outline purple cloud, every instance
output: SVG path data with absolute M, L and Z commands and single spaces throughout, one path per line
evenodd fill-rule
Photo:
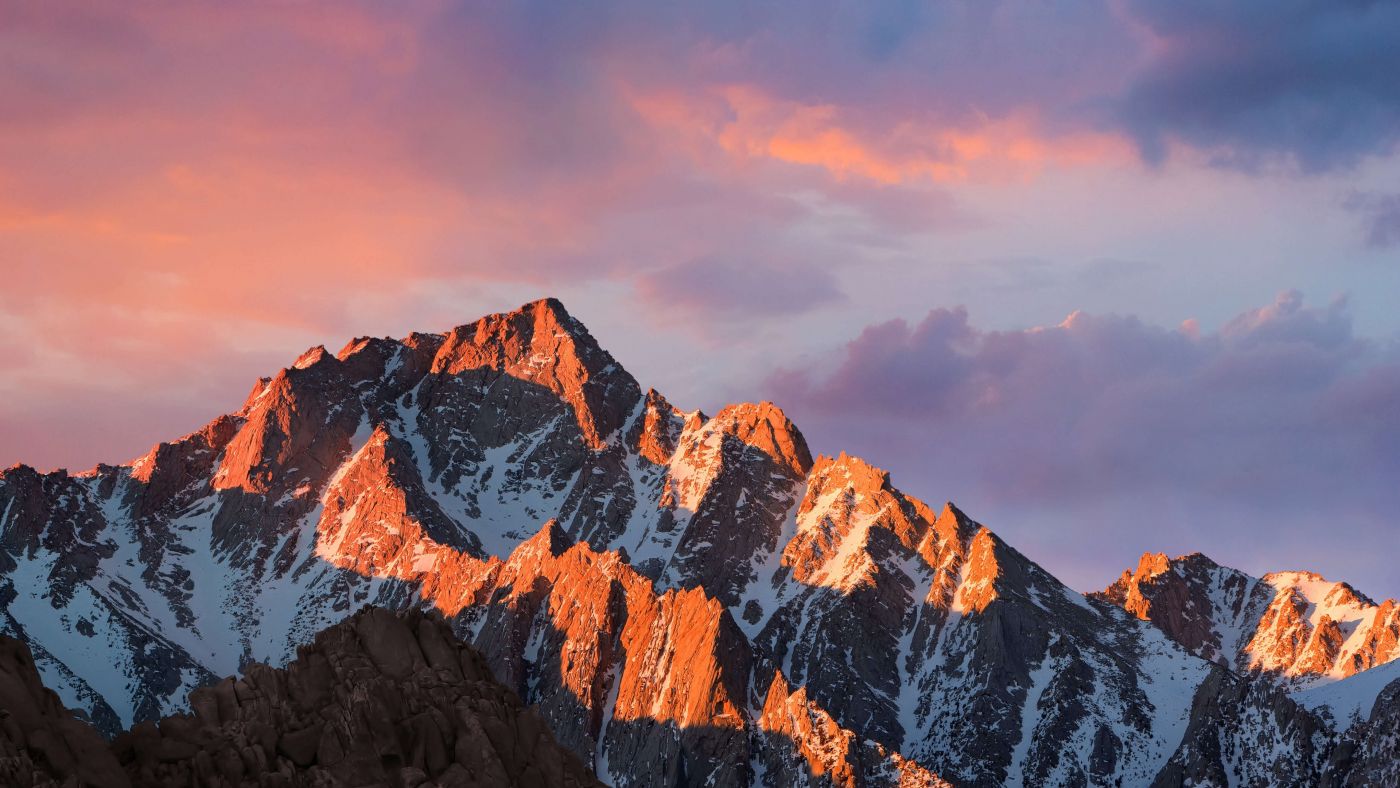
M 1213 153 L 1221 164 L 1250 168 L 1282 155 L 1293 159 L 1308 171 L 1356 163 L 1362 156 L 1392 152 L 1400 138 L 1400 64 L 1400 5 L 1383 2 L 1329 2 L 1322 0 L 1211 2 L 1204 0 L 1132 0 L 1124 6 L 1129 16 L 1150 32 L 1152 57 L 1124 94 L 1114 101 L 1117 117 L 1136 138 L 1146 159 L 1162 160 L 1173 140 Z
M 1356 192 L 1348 196 L 1344 202 L 1345 208 L 1363 217 L 1367 245 L 1375 249 L 1387 249 L 1400 245 L 1400 194 L 1383 194 L 1363 192 Z
M 665 310 L 679 308 L 710 315 L 737 316 L 749 319 L 795 314 L 841 301 L 845 298 L 829 268 L 805 263 L 774 263 L 761 259 L 713 258 L 698 259 L 652 271 L 638 277 L 638 290 L 643 299 L 654 309 Z
M 1018 331 L 983 331 L 971 324 L 965 309 L 934 309 L 916 325 L 896 320 L 868 327 L 827 362 L 777 373 L 770 381 L 771 396 L 788 407 L 816 450 L 851 450 L 892 469 L 903 488 L 934 499 L 955 498 L 994 522 L 1000 517 L 1032 555 L 1041 550 L 1073 579 L 1083 579 L 1144 549 L 1214 550 L 1218 558 L 1266 563 L 1273 549 L 1291 565 L 1336 547 L 1320 522 L 1366 531 L 1363 543 L 1376 544 L 1393 535 L 1394 525 L 1377 514 L 1400 509 L 1400 418 L 1400 356 L 1394 348 L 1354 336 L 1344 299 L 1322 307 L 1308 307 L 1297 292 L 1287 292 L 1267 306 L 1243 313 L 1216 331 L 1203 332 L 1193 323 L 1166 330 L 1129 317 L 1074 314 L 1058 325 Z M 1370 558 L 1318 558 L 1381 593 L 1399 592 Z M 1243 545 L 1263 539 L 1269 548 L 1251 554 Z M 1134 527 L 1116 530 L 1111 523 L 1130 518 Z

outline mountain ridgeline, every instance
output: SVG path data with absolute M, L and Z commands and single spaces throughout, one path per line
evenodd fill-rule
M 1253 578 L 1199 557 L 1150 556 L 1102 593 L 1076 593 L 951 503 L 935 508 L 893 486 L 889 474 L 853 456 L 813 457 L 797 427 L 772 403 L 730 405 L 714 415 L 682 410 L 640 385 L 553 299 L 436 334 L 352 341 L 335 355 L 318 346 L 252 389 L 243 407 L 130 463 L 76 474 L 17 466 L 0 473 L 0 629 L 27 644 L 43 681 L 107 735 L 187 709 L 189 693 L 257 663 L 286 665 L 306 643 L 366 605 L 401 611 L 437 610 L 456 637 L 478 649 L 493 676 L 539 713 L 558 742 L 604 782 L 620 786 L 1236 785 L 1367 785 L 1399 780 L 1400 713 L 1396 606 L 1301 572 Z

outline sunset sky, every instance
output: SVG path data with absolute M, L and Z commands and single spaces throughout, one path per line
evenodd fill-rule
M 1400 595 L 1394 548 L 1400 535 L 1400 21 L 1400 3 L 1326 0 L 872 3 L 345 3 L 0 3 L 0 463 L 78 469 L 130 459 L 239 405 L 252 385 L 320 342 L 336 350 L 350 337 L 440 330 L 547 295 L 558 296 L 631 373 L 685 409 L 770 398 L 785 408 L 819 454 L 846 450 L 891 470 L 900 488 L 936 504 L 950 498 L 1077 588 L 1102 587 L 1144 550 L 1199 551 L 1248 571 L 1311 568 L 1378 597 Z

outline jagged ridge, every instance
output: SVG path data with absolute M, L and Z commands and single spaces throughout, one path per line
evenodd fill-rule
M 1378 604 L 1345 583 L 1331 582 L 1312 572 L 1275 572 L 1260 578 L 1218 564 L 1200 553 L 1169 559 L 1163 554 L 1145 553 L 1135 570 L 1127 571 L 1097 597 L 1123 607 L 1132 614 L 1155 623 L 1178 642 L 1206 659 L 1217 661 L 1238 672 L 1264 674 L 1293 687 L 1303 687 L 1350 676 L 1400 657 L 1400 609 L 1391 598 Z
M 961 784 L 1148 782 L 1174 763 L 1241 774 L 1240 753 L 1275 766 L 1273 750 L 1245 742 L 1228 754 L 1185 747 L 1186 731 L 1246 719 L 1250 742 L 1283 740 L 1306 709 L 1262 716 L 1249 692 L 1202 704 L 1222 670 L 1108 599 L 1086 600 L 949 504 L 939 513 L 895 488 L 887 474 L 853 457 L 812 458 L 801 435 L 776 405 L 732 405 L 713 417 L 680 410 L 634 381 L 558 303 L 547 299 L 440 334 L 352 341 L 335 356 L 318 347 L 254 389 L 242 409 L 127 466 L 104 466 L 76 476 L 14 468 L 0 476 L 6 629 L 42 649 L 41 666 L 69 703 L 125 724 L 176 710 L 185 691 L 252 660 L 283 662 L 315 632 L 364 604 L 437 608 L 486 653 L 499 677 L 544 712 L 563 744 L 618 784 L 777 784 L 763 722 L 776 675 L 815 708 L 804 731 L 846 730 L 853 744 L 821 773 L 903 781 L 916 767 Z M 833 749 L 797 744 L 812 772 Z

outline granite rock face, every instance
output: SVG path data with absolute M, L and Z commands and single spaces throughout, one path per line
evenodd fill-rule
M 13 638 L 0 637 L 0 784 L 25 788 L 56 785 L 82 785 L 106 788 L 127 788 L 131 783 L 98 731 L 63 707 L 57 695 L 43 685 L 28 648 Z
M 1217 667 L 1195 693 L 1190 718 L 1179 747 L 1153 783 L 1160 786 L 1205 785 L 1313 786 L 1323 779 L 1328 756 L 1335 747 L 1333 734 L 1324 721 L 1290 699 L 1285 692 L 1270 682 L 1252 681 Z
M 619 785 L 1129 784 L 1223 774 L 1244 782 L 1287 770 L 1338 779 L 1375 762 L 1358 743 L 1342 758 L 1346 732 L 1366 720 L 1332 714 L 1298 694 L 1323 678 L 1351 688 L 1396 657 L 1396 607 L 1298 572 L 1253 579 L 1203 558 L 1150 556 L 1106 591 L 1086 597 L 1065 585 L 952 504 L 932 507 L 895 486 L 888 473 L 857 457 L 813 457 L 798 428 L 772 403 L 742 403 L 710 415 L 681 409 L 636 382 L 556 300 L 542 300 L 441 333 L 353 340 L 335 355 L 318 346 L 254 387 L 243 407 L 130 463 L 73 474 L 16 467 L 0 472 L 0 630 L 29 644 L 43 680 L 107 734 L 189 709 L 186 696 L 254 663 L 284 665 L 303 646 L 365 605 L 442 613 L 455 635 L 478 648 L 495 676 L 541 715 L 562 745 L 606 781 Z M 1310 724 L 1311 755 L 1301 761 L 1263 742 L 1292 742 Z M 311 733 L 290 740 L 288 758 L 305 756 Z
M 415 612 L 399 615 L 371 608 L 320 633 L 284 670 L 253 664 L 241 675 L 191 693 L 192 713 L 139 724 L 116 738 L 112 747 L 136 785 L 158 786 L 215 785 L 287 785 L 594 786 L 600 783 L 569 750 L 559 746 L 539 713 L 523 706 L 514 692 L 495 681 L 481 654 L 457 642 L 443 618 Z
M 1118 605 L 1139 618 L 1152 621 L 1176 641 L 1198 655 L 1240 672 L 1258 674 L 1295 689 L 1344 678 L 1400 657 L 1400 610 L 1395 599 L 1377 603 L 1345 583 L 1329 581 L 1312 572 L 1276 572 L 1257 578 L 1217 564 L 1199 553 L 1168 559 L 1164 554 L 1144 554 L 1136 570 L 1128 571 L 1096 597 Z
M 1385 686 L 1377 695 L 1368 717 L 1357 722 L 1347 729 L 1334 749 L 1323 775 L 1322 785 L 1349 786 L 1390 785 L 1400 784 L 1400 677 Z
M 0 641 L 0 710 L 3 714 L 4 777 L 12 785 L 171 786 L 310 786 L 339 785 L 534 786 L 587 787 L 601 784 L 570 751 L 559 746 L 538 712 L 523 706 L 514 692 L 495 681 L 481 654 L 457 641 L 441 616 L 412 612 L 401 614 L 370 608 L 318 634 L 284 670 L 253 663 L 239 678 L 229 678 L 190 694 L 191 713 L 140 723 L 108 745 L 93 728 L 65 711 L 53 693 L 44 689 L 23 645 L 9 637 Z
M 793 690 L 780 672 L 775 674 L 767 693 L 758 723 L 760 733 L 757 751 L 758 783 L 767 786 L 829 786 L 833 788 L 886 787 L 892 788 L 947 788 L 951 785 L 920 765 L 868 739 L 863 740 L 837 723 L 828 712 L 810 700 L 804 689 Z

